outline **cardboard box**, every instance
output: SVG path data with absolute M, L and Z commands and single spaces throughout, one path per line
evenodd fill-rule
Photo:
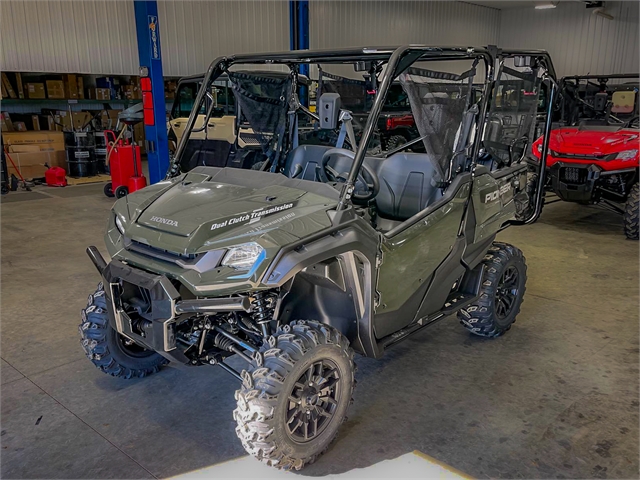
M 53 132 L 42 131 L 38 132 L 6 132 L 2 134 L 4 145 L 11 147 L 21 145 L 34 145 L 39 147 L 41 151 L 64 150 L 64 137 L 62 133 L 58 132 Z
M 83 77 L 79 76 L 77 78 L 78 99 L 83 99 L 85 98 L 84 91 L 84 84 Z
M 43 131 L 55 131 L 55 127 L 54 118 L 52 115 L 39 115 L 39 121 L 40 129 Z
M 21 73 L 15 73 L 17 90 L 18 92 L 18 96 L 21 100 L 25 98 L 24 88 L 22 82 Z
M 131 100 L 135 98 L 135 89 L 134 85 L 123 85 L 121 87 L 123 98 Z
M 41 150 L 39 145 L 9 145 L 7 148 L 10 153 L 29 153 L 40 152 Z
M 58 166 L 66 169 L 67 165 L 66 160 L 66 152 L 63 150 L 55 150 L 57 151 L 14 153 L 10 153 L 9 155 L 24 178 L 38 178 L 43 177 L 46 171 L 49 167 Z M 18 175 L 11 162 L 8 162 L 8 174 Z
M 146 153 L 145 144 L 145 129 L 143 123 L 139 123 L 134 126 L 134 139 L 136 144 L 140 146 L 141 153 Z
M 19 121 L 13 123 L 15 131 L 20 132 L 26 132 L 27 130 L 27 128 L 25 122 Z
M 88 112 L 72 112 L 72 122 L 74 130 L 79 130 L 87 127 L 93 116 Z
M 117 98 L 116 95 L 118 92 L 119 80 L 114 77 L 97 77 L 96 80 L 96 87 L 100 88 L 104 88 L 109 90 L 109 98 Z
M 67 74 L 63 76 L 65 89 L 66 98 L 71 99 L 78 99 L 78 89 L 77 76 L 74 74 Z
M 72 118 L 67 111 L 57 111 L 55 118 L 57 123 L 56 128 L 57 131 L 70 131 L 73 129 L 72 125 Z
M 46 99 L 45 89 L 45 85 L 42 83 L 26 83 L 26 89 L 27 97 L 30 99 Z
M 9 113 L 7 112 L 2 112 L 0 116 L 1 120 L 1 128 L 2 132 L 13 132 L 14 130 L 13 124 Z
M 2 85 L 9 98 L 15 99 L 17 96 L 10 82 L 9 81 L 8 76 L 3 72 L 0 76 Z
M 100 121 L 102 129 L 115 130 L 118 120 L 118 115 L 122 110 L 102 110 L 100 117 Z
M 105 100 L 111 100 L 111 93 L 110 89 L 106 88 L 92 88 L 87 90 L 88 98 L 92 99 Z
M 32 126 L 34 131 L 39 131 L 41 130 L 39 120 L 39 116 L 37 115 L 32 115 Z
M 142 93 L 140 85 L 140 77 L 136 76 L 132 76 L 134 77 L 131 77 L 131 82 L 134 86 L 134 99 L 142 99 Z
M 47 80 L 46 85 L 48 98 L 53 99 L 64 99 L 66 98 L 64 81 L 60 80 Z

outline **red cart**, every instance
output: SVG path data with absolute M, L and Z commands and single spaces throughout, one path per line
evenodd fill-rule
M 104 188 L 105 196 L 121 198 L 130 193 L 145 187 L 147 185 L 146 179 L 142 174 L 140 147 L 134 144 L 131 140 L 117 139 L 115 133 L 109 129 L 104 131 L 107 144 L 107 156 L 109 169 L 112 181 L 106 184 Z

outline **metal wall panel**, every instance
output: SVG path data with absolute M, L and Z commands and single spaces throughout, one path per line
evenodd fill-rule
M 501 11 L 500 46 L 512 48 L 532 48 L 548 50 L 551 56 L 559 76 L 578 74 L 634 73 L 639 71 L 639 4 L 635 1 L 628 2 L 607 2 L 607 12 L 614 16 L 614 21 L 595 15 L 581 3 L 574 2 L 560 3 L 556 9 L 538 10 L 531 8 L 506 9 Z
M 108 0 L 80 1 L 55 0 L 43 1 L 1 0 L 0 5 L 0 30 L 2 37 L 0 44 L 0 69 L 8 71 L 108 74 L 134 75 L 138 73 L 138 59 L 133 4 L 130 0 L 117 2 Z
M 240 1 L 226 1 L 160 1 L 158 4 L 164 74 L 168 76 L 180 76 L 200 73 L 205 71 L 217 56 L 233 54 L 289 50 L 289 5 L 287 1 L 254 0 Z
M 499 38 L 500 10 L 460 2 L 442 1 L 396 1 L 310 0 L 310 48 L 334 48 L 365 45 L 372 46 L 391 46 L 411 43 L 439 45 L 472 46 L 496 44 Z

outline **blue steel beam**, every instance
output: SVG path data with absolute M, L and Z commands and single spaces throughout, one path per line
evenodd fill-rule
M 308 0 L 290 0 L 289 4 L 290 12 L 290 50 L 300 50 L 309 49 L 309 4 Z M 306 87 L 300 87 L 299 92 L 300 102 L 308 107 L 308 93 Z M 309 65 L 305 64 L 299 66 L 299 73 L 304 75 L 309 76 Z
M 151 184 L 155 183 L 163 179 L 168 169 L 169 163 L 169 154 L 166 123 L 166 105 L 164 95 L 164 82 L 161 56 L 157 1 L 134 0 L 134 4 L 138 49 L 140 68 L 146 67 L 151 81 L 154 112 L 154 125 L 145 125 L 146 146 L 149 170 L 149 180 Z

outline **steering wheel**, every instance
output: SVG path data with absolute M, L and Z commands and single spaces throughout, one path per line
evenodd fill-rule
M 321 162 L 321 168 L 318 169 L 318 174 L 321 180 L 325 183 L 337 182 L 346 183 L 348 176 L 348 172 L 340 173 L 327 164 L 332 155 L 341 155 L 349 158 L 355 160 L 355 152 L 346 149 L 338 148 L 333 148 L 326 151 L 323 156 Z M 362 171 L 358 172 L 357 180 L 368 188 L 367 193 L 359 193 L 356 191 L 353 192 L 352 197 L 355 203 L 359 203 L 366 202 L 376 197 L 380 189 L 380 184 L 379 179 L 375 171 L 363 161 L 362 169 L 369 178 L 371 183 L 368 183 Z

